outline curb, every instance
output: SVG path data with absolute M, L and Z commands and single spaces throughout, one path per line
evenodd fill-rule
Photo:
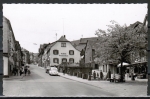
M 60 75 L 61 77 L 71 80 L 75 81 L 89 85 L 96 87 L 103 89 L 104 88 L 101 88 L 101 87 L 90 84 L 80 81 L 69 78 L 65 77 Z

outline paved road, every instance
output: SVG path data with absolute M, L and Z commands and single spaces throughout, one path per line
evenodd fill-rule
M 30 69 L 31 71 L 31 75 L 29 76 L 24 76 L 23 79 L 18 79 L 4 80 L 3 83 L 3 94 L 6 96 L 41 96 L 58 97 L 94 97 L 98 97 L 113 96 L 117 96 L 113 94 L 105 91 L 103 89 L 92 86 L 86 84 L 71 80 L 58 76 L 51 76 L 45 73 L 45 70 L 34 65 L 31 65 Z

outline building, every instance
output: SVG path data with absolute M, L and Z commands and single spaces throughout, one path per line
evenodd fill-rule
M 146 51 L 148 44 L 147 36 L 148 28 L 148 17 L 146 13 L 143 23 L 137 24 L 138 23 L 133 23 L 135 24 L 134 27 L 135 25 L 135 30 L 138 30 L 137 32 L 137 34 L 139 30 L 139 32 L 139 37 L 146 40 L 144 42 L 142 41 L 139 42 L 143 44 L 139 45 L 141 46 L 140 52 L 133 52 L 131 57 L 132 61 L 131 65 L 127 66 L 126 65 L 127 72 L 131 73 L 132 72 L 137 74 L 139 79 L 140 77 L 141 79 L 140 75 L 143 74 L 145 74 L 145 77 L 142 78 L 147 78 L 147 74 L 146 76 L 148 70 L 147 59 L 147 49 Z M 141 51 L 142 53 L 142 54 L 140 53 Z M 136 29 L 137 28 L 139 29 Z
M 20 47 L 19 41 L 16 41 L 16 66 L 20 67 L 22 64 L 22 58 L 23 54 L 21 50 L 21 45 Z
M 78 50 L 79 50 L 81 54 L 81 58 L 82 57 L 80 62 L 83 63 L 84 66 L 91 67 L 94 69 L 98 69 L 98 64 L 94 62 L 95 56 L 94 58 L 96 51 L 95 53 L 96 47 L 98 45 L 96 45 L 99 41 L 98 37 L 94 37 L 92 38 L 82 38 L 81 37 L 80 42 L 73 42 Z
M 30 64 L 30 58 L 29 51 L 23 48 L 21 50 L 23 54 L 22 61 L 23 59 L 23 64 L 22 65 Z
M 10 22 L 7 18 L 3 16 L 3 65 L 4 77 L 8 77 L 12 75 L 12 71 L 14 67 L 18 66 L 22 60 L 20 59 L 22 59 L 21 56 L 20 45 L 18 41 L 16 41 L 12 27 Z
M 42 63 L 43 63 L 50 66 L 56 65 L 56 66 L 63 63 L 79 63 L 80 57 L 80 51 L 75 48 L 72 44 L 71 42 L 66 39 L 65 35 L 63 36 L 58 40 L 54 42 L 49 44 L 46 46 L 44 51 Z
M 36 65 L 38 62 L 38 53 L 33 53 L 33 63 Z
M 44 67 L 44 64 L 42 63 L 42 59 L 44 51 L 45 46 L 47 46 L 47 44 L 41 44 L 39 49 L 38 58 L 38 66 Z
M 31 53 L 29 53 L 30 57 L 30 63 L 34 63 L 34 55 L 31 51 Z

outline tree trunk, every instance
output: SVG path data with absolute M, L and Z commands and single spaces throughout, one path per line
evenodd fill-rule
M 121 77 L 120 82 L 123 82 L 123 73 L 122 72 L 123 62 L 121 61 L 120 73 Z

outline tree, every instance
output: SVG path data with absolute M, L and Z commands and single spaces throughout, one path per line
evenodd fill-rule
M 99 29 L 98 30 L 97 32 L 96 30 L 96 35 L 100 37 L 103 37 L 104 40 L 101 42 L 100 43 L 100 58 L 101 58 L 108 61 L 109 60 L 114 60 L 119 62 L 120 64 L 121 62 L 121 68 L 120 66 L 121 72 L 120 71 L 121 78 L 121 83 L 123 80 L 123 72 L 122 70 L 123 62 L 131 63 L 131 61 L 130 57 L 132 52 L 136 49 L 138 49 L 138 47 L 134 45 L 138 42 L 138 41 L 136 37 L 137 37 L 137 35 L 133 29 L 129 28 L 125 25 L 122 26 L 117 23 L 118 22 L 112 21 L 111 22 L 112 24 L 111 25 L 107 25 L 108 27 L 107 31 L 106 31 Z M 104 54 L 106 55 L 103 55 Z

